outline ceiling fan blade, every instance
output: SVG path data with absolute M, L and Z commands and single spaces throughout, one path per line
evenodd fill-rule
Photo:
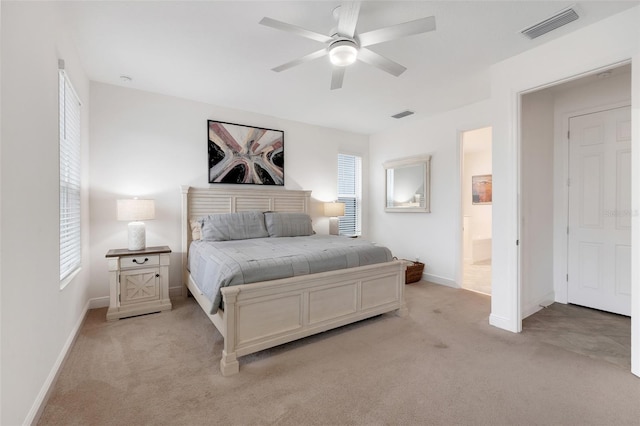
M 391 74 L 397 77 L 406 71 L 406 67 L 405 67 L 370 50 L 364 48 L 360 48 L 357 59 L 368 64 L 378 68 Z
M 355 32 L 356 26 L 358 19 L 360 7 L 360 1 L 343 1 L 340 7 L 340 11 L 338 23 L 338 33 L 341 35 L 349 38 L 353 38 Z
M 271 18 L 265 17 L 258 23 L 266 26 L 280 30 L 296 34 L 303 37 L 318 41 L 323 43 L 327 43 L 331 42 L 334 38 L 328 36 L 305 29 L 298 26 L 275 20 Z
M 422 33 L 432 31 L 436 29 L 435 17 L 433 16 L 428 17 L 371 31 L 359 35 L 360 46 L 364 47 L 408 36 Z
M 328 50 L 324 48 L 320 50 L 291 61 L 271 69 L 276 72 L 280 72 L 312 60 L 319 58 L 328 54 Z
M 346 67 L 338 66 L 334 66 L 333 68 L 331 84 L 331 90 L 340 89 L 342 86 L 346 69 Z

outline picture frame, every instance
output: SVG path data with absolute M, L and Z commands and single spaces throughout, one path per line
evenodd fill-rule
M 480 175 L 472 176 L 472 204 L 492 204 L 492 174 L 487 174 L 485 175 Z
M 208 144 L 208 180 L 210 184 L 251 184 L 284 186 L 285 179 L 284 170 L 284 131 L 213 120 L 207 120 Z

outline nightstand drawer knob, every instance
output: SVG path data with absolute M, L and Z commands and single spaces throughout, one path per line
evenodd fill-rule
M 145 263 L 150 259 L 146 258 L 145 258 L 143 262 L 138 262 L 137 259 L 133 259 L 132 262 L 137 264 L 141 264 L 140 265 Z
M 159 277 L 161 275 L 157 274 L 156 273 L 156 277 Z

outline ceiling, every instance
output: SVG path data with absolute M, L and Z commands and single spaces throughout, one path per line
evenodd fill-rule
M 330 91 L 331 67 L 327 56 L 279 73 L 273 72 L 271 68 L 322 48 L 321 43 L 257 24 L 265 16 L 326 34 L 336 25 L 331 11 L 340 1 L 76 1 L 59 3 L 64 18 L 70 27 L 82 64 L 91 80 L 174 96 L 226 107 L 364 134 L 380 133 L 401 123 L 485 99 L 490 95 L 489 68 L 492 64 L 637 5 L 640 1 L 471 1 L 364 1 L 356 31 L 360 33 L 432 15 L 436 17 L 437 30 L 375 45 L 371 49 L 409 68 L 402 76 L 395 77 L 358 61 L 347 69 L 342 89 Z M 520 31 L 573 4 L 581 18 L 533 41 L 521 36 Z M 390 116 L 408 109 L 416 114 L 399 120 Z M 122 82 L 121 75 L 132 77 L 130 82 Z

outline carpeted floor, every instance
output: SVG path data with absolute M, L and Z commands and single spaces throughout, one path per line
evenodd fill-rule
M 440 425 L 517 425 L 543 424 L 566 425 L 628 425 L 640 423 L 640 380 L 619 363 L 578 352 L 544 339 L 540 322 L 525 328 L 522 334 L 513 334 L 488 325 L 490 297 L 422 282 L 405 286 L 410 316 L 403 318 L 388 314 L 242 358 L 239 375 L 223 378 L 217 369 L 223 340 L 193 299 L 175 301 L 173 311 L 105 323 L 105 309 L 91 311 L 70 354 L 41 417 L 39 425 L 223 425 L 270 424 L 295 425 L 393 424 Z
M 527 318 L 523 322 L 523 333 L 530 334 L 542 342 L 552 345 L 583 355 L 613 363 L 627 370 L 631 369 L 631 330 L 630 317 L 623 316 L 573 305 L 555 303 Z

